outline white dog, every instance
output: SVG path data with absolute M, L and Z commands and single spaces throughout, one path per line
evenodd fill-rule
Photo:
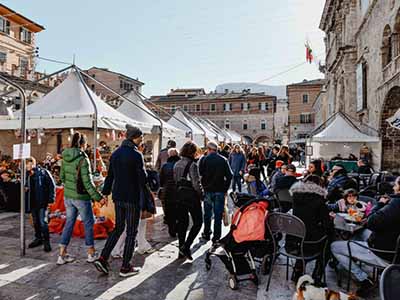
M 316 287 L 314 284 L 314 281 L 311 276 L 307 275 L 302 275 L 304 276 L 300 277 L 297 283 L 295 295 L 294 293 L 292 300 L 357 300 L 358 298 L 353 295 L 347 295 L 343 293 L 330 290 L 327 288 Z

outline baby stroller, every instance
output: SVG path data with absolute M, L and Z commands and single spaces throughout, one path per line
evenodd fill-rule
M 257 270 L 263 265 L 264 258 L 268 253 L 272 253 L 272 241 L 265 241 L 265 219 L 267 215 L 268 200 L 264 199 L 260 199 L 252 195 L 237 193 L 231 193 L 230 195 L 235 205 L 239 208 L 235 213 L 233 217 L 230 232 L 222 239 L 217 247 L 212 247 L 206 254 L 205 262 L 207 271 L 211 269 L 212 262 L 211 257 L 216 256 L 223 262 L 229 273 L 229 277 L 228 282 L 231 289 L 234 290 L 238 289 L 238 283 L 242 281 L 252 281 L 256 286 L 259 283 L 257 274 Z

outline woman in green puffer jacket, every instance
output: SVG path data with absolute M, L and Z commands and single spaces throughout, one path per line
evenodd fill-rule
M 66 222 L 62 234 L 60 244 L 60 251 L 57 262 L 60 265 L 74 261 L 73 257 L 67 254 L 67 247 L 72 236 L 73 230 L 78 214 L 80 215 L 84 224 L 85 238 L 85 243 L 88 248 L 88 255 L 87 262 L 91 263 L 95 261 L 97 257 L 95 253 L 93 228 L 94 222 L 92 207 L 92 200 L 99 201 L 103 204 L 107 201 L 97 190 L 92 178 L 91 165 L 88 157 L 84 151 L 87 147 L 87 136 L 77 131 L 73 136 L 70 148 L 65 149 L 62 154 L 63 159 L 61 167 L 60 177 L 64 185 L 64 201 L 66 209 Z M 79 175 L 81 180 L 78 182 Z

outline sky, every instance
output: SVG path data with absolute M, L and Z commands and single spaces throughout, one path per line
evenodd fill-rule
M 305 64 L 279 76 L 274 76 L 306 61 L 304 43 L 308 39 L 318 60 L 324 60 L 323 32 L 318 27 L 324 4 L 324 0 L 253 0 L 249 1 L 231 0 L 115 0 L 111 1 L 99 0 L 71 0 L 65 1 L 43 0 L 30 1 L 22 0 L 2 0 L 3 4 L 44 26 L 45 30 L 37 35 L 37 43 L 40 56 L 72 63 L 74 54 L 76 64 L 82 68 L 104 67 L 140 80 L 144 82 L 143 93 L 148 96 L 165 94 L 172 88 L 202 88 L 213 91 L 218 84 L 233 82 L 255 82 L 271 85 L 284 85 L 295 82 L 324 77 L 318 71 L 317 64 Z M 63 65 L 38 60 L 37 71 L 51 72 L 63 67 Z

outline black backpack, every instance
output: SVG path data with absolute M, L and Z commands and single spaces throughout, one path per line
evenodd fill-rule
M 187 179 L 191 165 L 192 165 L 193 161 L 190 161 L 186 166 L 183 173 L 182 177 L 178 180 L 177 185 L 176 195 L 177 200 L 177 204 L 180 205 L 188 207 L 193 207 L 194 204 L 196 199 L 198 199 L 198 194 L 194 188 L 191 181 Z

